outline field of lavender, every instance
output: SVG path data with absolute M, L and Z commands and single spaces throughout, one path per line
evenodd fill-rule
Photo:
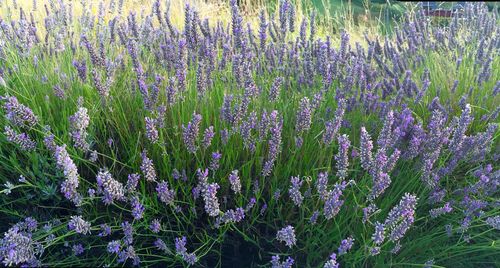
M 500 267 L 500 154 L 498 120 L 500 109 L 500 26 L 498 14 L 481 3 L 469 3 L 447 20 L 437 22 L 417 9 L 410 9 L 394 24 L 393 35 L 358 33 L 359 40 L 352 39 L 353 33 L 343 29 L 333 35 L 321 30 L 320 13 L 301 10 L 291 0 L 281 0 L 275 13 L 261 12 L 257 19 L 246 15 L 234 0 L 227 5 L 231 15 L 225 23 L 217 17 L 201 18 L 197 5 L 187 3 L 180 11 L 160 0 L 143 7 L 142 12 L 123 9 L 123 1 L 100 2 L 82 1 L 49 1 L 23 9 L 15 3 L 1 1 L 0 42 L 0 266 L 95 267 L 149 266 L 161 267 Z M 172 23 L 182 11 L 184 23 Z

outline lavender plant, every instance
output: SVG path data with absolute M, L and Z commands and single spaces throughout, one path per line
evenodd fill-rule
M 389 35 L 369 27 L 363 35 L 355 24 L 345 27 L 340 20 L 329 20 L 320 12 L 308 12 L 291 0 L 278 0 L 276 8 L 260 8 L 257 21 L 240 1 L 221 2 L 217 15 L 229 12 L 229 19 L 206 15 L 204 3 L 177 5 L 176 1 L 141 3 L 141 8 L 121 0 L 104 0 L 99 3 L 55 1 L 26 7 L 27 1 L 0 2 L 0 185 L 0 260 L 4 266 L 43 266 L 58 267 L 85 266 L 252 267 L 362 267 L 391 266 L 498 267 L 499 191 L 498 119 L 500 68 L 498 15 L 483 3 L 464 3 L 447 18 L 434 19 L 418 6 L 401 5 L 409 10 L 391 23 Z

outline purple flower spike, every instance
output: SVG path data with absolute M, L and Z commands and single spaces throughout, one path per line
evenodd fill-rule
M 290 248 L 296 244 L 296 240 L 294 227 L 293 227 L 289 225 L 289 226 L 283 228 L 277 232 L 276 239 L 279 241 L 283 242 Z

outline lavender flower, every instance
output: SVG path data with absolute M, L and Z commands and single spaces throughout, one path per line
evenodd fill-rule
M 87 78 L 87 67 L 85 61 L 83 61 L 73 60 L 72 64 L 77 70 L 78 75 L 82 82 L 85 82 Z
M 69 221 L 68 226 L 69 230 L 73 230 L 77 233 L 87 235 L 85 234 L 90 234 L 90 230 L 91 224 L 88 222 L 84 220 L 83 220 L 81 216 L 71 216 L 71 220 Z
M 130 259 L 132 260 L 134 265 L 139 265 L 140 261 L 139 257 L 137 255 L 133 246 L 130 245 L 118 253 L 118 260 L 116 260 L 120 263 L 124 263 L 126 260 Z
M 142 219 L 145 208 L 144 207 L 137 196 L 133 196 L 131 199 L 132 212 L 132 216 L 137 220 Z
M 377 141 L 378 146 L 383 149 L 388 150 L 392 145 L 395 140 L 394 141 L 394 136 L 392 131 L 392 127 L 394 122 L 394 115 L 393 110 L 389 111 L 385 118 L 384 124 Z
M 211 126 L 210 127 L 205 129 L 203 137 L 202 146 L 205 150 L 206 149 L 211 145 L 212 140 L 215 135 L 214 128 L 215 127 Z
M 182 125 L 183 132 L 183 136 L 184 144 L 186 145 L 188 152 L 192 153 L 196 153 L 197 147 L 196 142 L 197 142 L 200 124 L 202 119 L 201 115 L 194 113 L 193 116 L 192 120 L 190 121 L 186 127 Z
M 488 217 L 485 221 L 488 225 L 497 230 L 500 230 L 500 216 L 495 216 L 493 217 Z
M 379 254 L 380 254 L 380 252 L 381 248 L 379 247 L 370 247 L 369 249 L 369 253 L 371 256 L 375 256 Z
M 453 209 L 450 205 L 450 204 L 448 201 L 445 205 L 439 208 L 436 208 L 432 209 L 429 211 L 431 218 L 435 218 L 440 216 L 441 215 L 448 213 L 450 213 Z
M 220 216 L 216 219 L 216 226 L 220 226 L 221 223 L 225 224 L 228 223 L 236 223 L 242 221 L 245 217 L 245 211 L 243 208 L 239 207 L 240 208 L 236 208 L 236 210 L 231 209 L 227 211 Z
M 404 235 L 414 222 L 415 218 L 414 218 L 417 200 L 416 196 L 406 193 L 402 198 L 399 204 L 391 209 L 384 223 L 386 230 L 390 230 L 389 240 L 393 242 L 399 241 Z
M 281 150 L 281 145 L 282 141 L 281 139 L 281 135 L 283 124 L 283 120 L 278 118 L 278 113 L 276 110 L 270 113 L 270 130 L 271 137 L 269 141 L 269 147 L 268 156 L 262 171 L 262 175 L 266 177 L 269 176 L 274 166 L 274 163 L 277 157 Z
M 6 118 L 13 124 L 20 127 L 34 127 L 38 123 L 38 119 L 31 109 L 24 105 L 18 102 L 17 98 L 13 96 L 8 97 L 0 97 L 0 100 L 5 100 L 3 107 L 6 113 Z
M 84 252 L 84 248 L 82 244 L 76 244 L 72 246 L 72 250 L 74 255 L 76 256 L 80 255 Z
M 330 256 L 330 260 L 329 260 L 324 264 L 323 268 L 339 268 L 339 264 L 337 262 L 336 256 L 337 257 L 335 253 L 332 253 Z
M 168 248 L 166 244 L 162 239 L 158 238 L 159 239 L 155 240 L 154 245 L 158 250 L 166 252 L 168 251 Z
M 147 117 L 145 117 L 146 136 L 150 142 L 154 143 L 158 142 L 159 138 L 159 136 L 158 131 L 156 127 L 156 123 L 154 119 Z
M 294 259 L 290 257 L 289 257 L 281 263 L 280 258 L 278 255 L 274 255 L 273 257 L 272 255 L 271 266 L 273 268 L 289 268 L 293 267 L 294 261 Z
M 87 192 L 89 196 L 91 199 L 95 198 L 96 190 L 92 188 L 89 188 Z
M 375 230 L 372 236 L 372 239 L 376 245 L 379 245 L 383 243 L 385 239 L 385 228 L 384 224 L 380 223 L 381 222 L 376 222 L 375 225 Z
M 213 217 L 218 216 L 220 212 L 219 205 L 216 194 L 217 194 L 217 190 L 221 187 L 216 183 L 212 183 L 205 186 L 207 187 L 203 190 L 203 197 L 205 204 L 205 210 L 209 215 Z
M 300 149 L 302 147 L 303 143 L 303 138 L 301 137 L 295 137 L 295 145 L 297 149 Z
M 13 129 L 9 126 L 5 126 L 5 128 L 4 133 L 8 141 L 16 144 L 24 151 L 34 151 L 36 147 L 36 142 L 35 142 L 25 133 L 19 133 Z
M 124 196 L 125 190 L 124 186 L 116 180 L 112 178 L 111 174 L 106 170 L 100 170 L 96 178 L 98 187 L 98 192 L 102 192 L 104 195 L 103 200 L 105 204 L 109 205 L 115 200 L 124 200 Z
M 294 227 L 288 225 L 277 232 L 276 238 L 277 240 L 285 243 L 286 245 L 287 246 L 291 248 L 292 246 L 296 245 L 296 240 Z
M 184 92 L 186 89 L 187 64 L 186 42 L 186 40 L 182 38 L 178 40 L 178 56 L 177 61 L 175 66 L 176 72 L 176 76 L 177 80 L 178 88 L 180 92 Z
M 112 231 L 110 226 L 106 224 L 101 224 L 100 226 L 100 230 L 101 230 L 99 234 L 98 235 L 98 236 L 103 237 L 111 235 Z
M 155 233 L 159 233 L 159 232 L 161 229 L 161 222 L 157 219 L 153 219 L 149 227 L 152 232 Z
M 170 189 L 169 188 L 168 183 L 165 181 L 161 181 L 163 182 L 158 183 L 156 187 L 156 191 L 158 195 L 158 198 L 164 203 L 168 205 L 173 205 L 175 193 L 174 190 Z
M 98 154 L 96 150 L 92 150 L 90 153 L 89 158 L 88 157 L 89 161 L 91 161 L 93 163 L 97 162 L 98 158 Z
M 346 178 L 347 177 L 348 159 L 348 151 L 350 146 L 350 142 L 348 136 L 344 134 L 338 138 L 339 144 L 339 149 L 338 153 L 335 157 L 336 163 L 337 172 L 337 176 L 341 178 L 342 180 Z
M 310 102 L 308 98 L 304 97 L 300 102 L 299 109 L 298 113 L 297 111 L 295 130 L 299 133 L 301 133 L 310 129 L 311 122 L 312 118 L 312 111 L 310 106 Z
M 398 242 L 400 241 L 396 242 L 396 244 L 391 251 L 392 254 L 396 254 L 401 250 L 402 246 L 400 242 Z
M 372 155 L 373 143 L 370 136 L 366 130 L 364 126 L 361 129 L 360 152 L 361 166 L 367 171 L 371 169 L 372 163 Z
M 338 255 L 342 255 L 346 253 L 352 248 L 354 241 L 355 240 L 351 237 L 349 237 L 341 241 L 341 243 L 338 249 Z
M 76 113 L 69 117 L 70 125 L 70 135 L 73 141 L 76 148 L 79 148 L 85 151 L 89 150 L 89 145 L 86 139 L 87 135 L 87 129 L 89 125 L 90 121 L 88 114 L 88 111 L 85 107 L 79 106 L 78 110 Z M 78 102 L 82 102 L 81 98 Z
M 14 226 L 4 233 L 4 237 L 0 241 L 0 259 L 5 266 L 17 266 L 21 264 L 25 264 L 36 263 L 37 261 L 36 255 L 40 255 L 39 244 L 32 239 L 32 234 L 29 232 L 25 232 L 21 230 L 18 226 Z
M 176 238 L 175 241 L 176 254 L 180 255 L 183 259 L 185 261 L 189 264 L 192 265 L 197 262 L 198 259 L 194 253 L 187 253 L 187 251 L 186 247 L 187 241 L 186 237 L 182 236 L 184 237 Z
M 107 244 L 107 251 L 110 253 L 118 253 L 120 251 L 121 247 L 121 242 L 119 240 L 115 240 L 110 242 Z
M 218 170 L 219 166 L 219 162 L 222 156 L 223 155 L 218 152 L 213 152 L 211 156 L 212 156 L 210 163 L 210 168 L 213 172 L 214 171 Z
M 309 220 L 309 221 L 312 225 L 316 224 L 317 220 L 319 216 L 319 211 L 314 211 L 312 215 Z
M 300 187 L 302 186 L 303 182 L 304 181 L 300 179 L 299 176 L 294 177 L 293 175 L 291 178 L 291 183 L 292 183 L 289 189 L 289 193 L 291 198 L 295 205 L 300 207 L 302 204 L 304 197 L 303 197 L 301 192 L 300 191 Z
M 269 100 L 273 102 L 277 101 L 280 94 L 280 88 L 284 80 L 283 77 L 276 77 L 270 89 L 269 94 Z
M 334 189 L 328 192 L 326 197 L 325 199 L 324 210 L 324 214 L 326 219 L 330 219 L 337 215 L 340 210 L 340 209 L 344 202 L 345 201 L 340 199 L 343 191 L 347 185 L 348 184 L 344 181 L 335 184 Z
M 259 31 L 260 49 L 263 50 L 265 49 L 266 42 L 267 36 L 267 30 L 268 24 L 266 20 L 265 14 L 265 10 L 261 10 L 260 14 L 259 15 Z
M 57 166 L 62 170 L 66 179 L 61 184 L 61 191 L 66 198 L 70 200 L 77 205 L 79 205 L 81 201 L 81 195 L 77 191 L 79 184 L 79 175 L 76 166 L 70 157 L 66 150 L 66 145 L 61 146 L 56 146 L 55 150 L 54 155 L 56 159 Z
M 328 181 L 328 172 L 322 172 L 318 174 L 318 177 L 316 183 L 316 188 L 321 199 L 324 200 L 325 200 L 328 195 L 327 187 Z
M 239 194 L 241 191 L 241 184 L 240 179 L 238 175 L 238 170 L 233 170 L 229 176 L 229 181 L 231 185 L 231 189 L 233 190 L 235 194 Z
M 125 244 L 130 245 L 133 243 L 133 226 L 127 221 L 126 221 L 121 224 L 122 229 L 124 233 L 124 237 L 123 240 Z
M 155 169 L 152 160 L 148 158 L 146 149 L 144 150 L 141 155 L 142 159 L 141 170 L 143 174 L 147 181 L 156 181 L 157 177 Z
M 250 211 L 255 205 L 256 203 L 256 198 L 254 197 L 252 197 L 248 203 L 245 209 L 246 212 Z
M 136 191 L 137 185 L 141 175 L 133 173 L 135 174 L 129 174 L 128 177 L 127 182 L 125 187 L 127 192 L 127 193 L 131 193 Z
M 335 113 L 335 117 L 332 120 L 325 122 L 325 131 L 322 137 L 322 142 L 327 145 L 331 143 L 335 138 L 336 137 L 339 130 L 342 125 L 343 119 L 347 105 L 347 103 L 345 99 L 340 99 Z
M 462 114 L 460 118 L 459 117 L 457 126 L 454 131 L 451 139 L 448 145 L 448 146 L 453 153 L 456 153 L 460 151 L 463 145 L 464 140 L 466 136 L 465 135 L 467 128 L 474 118 L 471 115 L 471 108 L 470 104 L 466 104 L 465 108 L 462 110 Z

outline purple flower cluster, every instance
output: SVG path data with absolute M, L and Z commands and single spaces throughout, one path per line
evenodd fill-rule
M 351 237 L 349 237 L 341 241 L 341 243 L 338 249 L 338 254 L 339 256 L 347 253 L 352 247 L 354 243 L 354 239 Z
M 153 119 L 149 117 L 145 117 L 146 136 L 150 142 L 154 143 L 158 142 L 159 138 L 159 134 L 157 129 L 156 126 L 156 120 Z
M 347 175 L 348 161 L 348 153 L 350 145 L 350 141 L 347 135 L 343 134 L 344 135 L 339 136 L 338 140 L 339 142 L 339 150 L 336 156 L 335 156 L 337 172 L 337 176 L 341 178 L 342 180 L 346 179 Z
M 216 219 L 216 225 L 220 226 L 220 224 L 235 223 L 237 223 L 241 221 L 245 218 L 245 210 L 240 207 L 235 209 L 236 210 L 231 209 L 227 211 Z
M 241 183 L 240 179 L 238 175 L 238 170 L 233 170 L 229 176 L 229 181 L 231 186 L 231 190 L 236 194 L 239 194 L 241 191 Z
M 270 89 L 269 94 L 269 100 L 274 102 L 278 100 L 280 93 L 280 88 L 284 80 L 282 77 L 276 77 Z M 264 32 L 265 34 L 265 31 Z M 262 38 L 261 39 L 262 41 Z
M 298 112 L 297 111 L 295 130 L 296 128 L 297 133 L 301 133 L 306 131 L 310 129 L 311 124 L 312 120 L 312 112 L 309 99 L 307 97 L 303 97 L 305 98 L 301 99 Z
M 219 202 L 216 195 L 217 191 L 220 187 L 217 183 L 210 183 L 212 184 L 207 184 L 205 188 L 202 191 L 204 201 L 205 205 L 205 210 L 208 214 L 209 216 L 214 217 L 218 216 L 220 214 L 219 203 Z
M 344 99 L 340 99 L 342 100 L 339 100 L 337 110 L 336 108 L 335 116 L 332 120 L 325 122 L 325 129 L 324 133 L 322 137 L 322 142 L 327 145 L 331 143 L 336 137 L 340 128 L 342 125 L 343 119 L 347 105 L 346 101 Z
M 296 239 L 294 227 L 288 225 L 277 232 L 276 238 L 277 240 L 285 243 L 286 245 L 287 246 L 291 248 L 292 246 L 296 245 Z
M 33 239 L 33 232 L 35 230 L 28 222 L 29 218 L 26 218 L 24 222 L 20 222 L 10 228 L 4 233 L 4 237 L 0 239 L 0 261 L 6 266 L 39 266 L 40 264 L 37 258 L 39 256 L 43 253 L 43 246 L 38 242 Z
M 451 203 L 447 202 L 441 207 L 432 209 L 429 211 L 431 218 L 435 218 L 447 213 L 450 213 L 453 209 L 450 204 Z
M 395 242 L 399 241 L 404 235 L 411 226 L 415 220 L 415 211 L 418 199 L 415 195 L 405 193 L 405 194 L 400 201 L 399 204 L 392 208 L 387 217 L 384 223 L 385 231 L 390 232 L 388 237 L 390 241 Z
M 138 220 L 143 218 L 143 215 L 145 208 L 137 196 L 132 196 L 130 201 L 132 208 L 132 215 L 134 218 L 134 219 Z
M 16 144 L 24 151 L 31 151 L 35 150 L 36 146 L 36 142 L 31 139 L 26 133 L 19 133 L 13 129 L 9 126 L 5 126 L 5 128 L 4 133 L 8 141 Z
M 108 170 L 100 170 L 96 178 L 98 188 L 97 189 L 99 193 L 103 193 L 103 202 L 108 205 L 112 203 L 115 200 L 124 200 L 125 189 L 123 185 L 112 177 Z
M 274 110 L 269 116 L 269 122 L 270 128 L 269 130 L 270 134 L 268 154 L 267 160 L 265 161 L 262 172 L 262 175 L 268 177 L 271 173 L 278 155 L 280 153 L 282 140 L 281 135 L 283 124 L 283 120 L 278 117 L 278 111 Z
M 328 172 L 322 172 L 318 174 L 318 175 L 316 183 L 316 187 L 317 191 L 320 196 L 321 199 L 324 200 L 328 197 L 328 189 L 327 191 L 328 185 Z
M 107 251 L 110 253 L 119 253 L 121 248 L 121 242 L 119 240 L 115 240 L 110 242 L 107 244 Z
M 301 192 L 300 191 L 300 187 L 301 187 L 303 183 L 303 179 L 302 181 L 299 176 L 292 176 L 291 179 L 291 185 L 289 189 L 289 193 L 290 197 L 296 206 L 301 206 L 304 198 Z
M 292 268 L 294 263 L 295 262 L 293 258 L 289 257 L 286 260 L 282 261 L 280 260 L 280 256 L 278 255 L 274 255 L 273 257 L 272 255 L 271 266 L 273 268 Z
M 341 182 L 334 185 L 334 189 L 327 192 L 325 200 L 323 212 L 325 216 L 326 219 L 331 219 L 336 215 L 337 215 L 340 210 L 341 206 L 344 204 L 344 200 L 339 199 L 342 197 L 343 191 L 347 185 L 348 184 L 344 181 Z
M 142 159 L 141 170 L 146 180 L 151 182 L 157 180 L 157 176 L 156 171 L 154 167 L 153 162 L 147 155 L 147 151 L 144 150 L 141 155 Z
M 33 112 L 30 108 L 20 103 L 19 102 L 16 97 L 12 96 L 2 97 L 0 99 L 6 101 L 3 106 L 6 113 L 6 118 L 13 124 L 20 127 L 34 127 L 38 122 L 38 118 Z
M 161 181 L 163 182 L 158 183 L 156 187 L 156 191 L 159 199 L 160 199 L 160 201 L 168 205 L 173 205 L 175 195 L 175 191 L 171 189 L 169 189 L 169 186 L 167 182 L 165 181 Z
M 77 233 L 87 235 L 85 234 L 90 234 L 90 230 L 91 224 L 83 219 L 81 216 L 71 216 L 71 220 L 68 222 L 68 226 L 69 230 L 73 230 Z
M 183 260 L 189 264 L 190 265 L 194 265 L 198 260 L 197 256 L 193 253 L 187 253 L 187 247 L 186 249 L 187 240 L 185 236 L 178 238 L 175 239 L 175 244 L 176 254 L 181 256 Z
M 135 192 L 141 175 L 133 173 L 135 174 L 129 174 L 128 177 L 127 182 L 125 188 L 127 193 L 131 193 Z
M 243 18 L 239 0 L 229 0 L 230 23 L 203 18 L 194 5 L 184 5 L 184 28 L 177 29 L 170 17 L 170 2 L 164 12 L 160 0 L 155 0 L 150 11 L 124 13 L 124 0 L 101 1 L 97 7 L 81 0 L 82 16 L 73 16 L 74 4 L 49 0 L 42 23 L 35 21 L 36 2 L 29 14 L 14 1 L 12 10 L 19 10 L 19 16 L 3 16 L 0 20 L 1 44 L 0 91 L 7 95 L 0 97 L 5 118 L 0 142 L 9 142 L 26 152 L 10 151 L 12 144 L 0 144 L 2 174 L 2 228 L 8 219 L 32 213 L 40 214 L 44 227 L 39 229 L 37 221 L 29 217 L 6 230 L 0 241 L 1 265 L 26 267 L 75 264 L 78 258 L 88 265 L 125 266 L 143 264 L 147 266 L 205 265 L 234 266 L 225 256 L 228 244 L 252 243 L 256 248 L 267 249 L 274 234 L 278 250 L 266 252 L 273 268 L 316 266 L 339 268 L 339 262 L 369 266 L 385 260 L 410 263 L 457 263 L 473 251 L 475 259 L 492 256 L 495 247 L 483 246 L 500 228 L 498 192 L 500 182 L 497 121 L 500 109 L 495 106 L 500 90 L 497 72 L 499 36 L 498 15 L 483 4 L 465 4 L 444 26 L 429 19 L 421 8 L 404 15 L 393 30 L 394 35 L 373 38 L 365 33 L 363 42 L 355 42 L 344 29 L 337 36 L 318 36 L 319 14 L 314 11 L 303 17 L 297 34 L 296 10 L 292 0 L 280 0 L 274 13 L 261 10 L 257 29 Z M 402 246 L 404 237 L 423 234 L 432 237 L 444 234 L 460 233 L 443 255 L 428 256 L 433 250 L 423 250 L 421 256 Z M 435 58 L 438 63 L 447 57 L 453 69 L 442 76 L 429 63 Z M 443 223 L 444 228 L 426 224 L 425 232 L 409 233 L 413 224 Z M 325 245 L 310 255 L 313 241 L 322 241 Z M 36 144 L 42 139 L 53 159 L 45 159 L 46 150 Z M 417 201 L 428 200 L 418 206 L 423 220 L 416 221 Z M 83 96 L 101 96 L 83 106 Z M 69 207 L 77 205 L 74 216 L 67 220 Z M 188 254 L 187 240 L 197 241 Z M 429 239 L 420 239 L 419 244 L 433 246 Z M 175 239 L 175 253 L 166 244 Z M 111 123 L 121 128 L 96 128 Z M 71 112 L 71 103 L 78 98 L 77 108 Z M 47 118 L 38 118 L 28 105 Z M 183 122 L 187 112 L 193 112 L 188 122 Z M 59 189 L 64 199 L 53 198 Z M 140 144 L 139 133 L 149 142 Z M 305 234 L 311 241 L 297 240 Z M 365 228 L 348 228 L 361 223 Z M 290 198 L 280 198 L 283 190 Z M 292 259 L 283 249 L 295 254 Z M 80 45 L 74 43 L 80 35 Z
M 339 268 L 339 263 L 337 261 L 337 257 L 335 253 L 333 253 L 330 255 L 330 259 L 324 264 L 323 268 Z
M 73 202 L 77 206 L 81 204 L 82 197 L 77 191 L 79 184 L 79 176 L 77 168 L 73 161 L 70 157 L 66 149 L 66 145 L 61 146 L 56 146 L 54 153 L 57 165 L 62 172 L 63 172 L 66 179 L 61 183 L 61 191 L 67 199 Z
M 88 134 L 87 131 L 90 121 L 88 114 L 88 110 L 84 107 L 80 106 L 75 114 L 69 117 L 70 125 L 70 135 L 73 141 L 75 147 L 86 151 L 89 149 L 89 145 L 86 139 Z
M 161 229 L 161 222 L 157 219 L 153 219 L 149 227 L 152 232 L 155 233 L 159 233 Z
M 219 169 L 219 162 L 222 156 L 222 154 L 218 152 L 213 152 L 211 156 L 211 160 L 209 168 L 211 169 L 209 170 L 215 171 Z
M 188 126 L 182 126 L 183 133 L 183 137 L 184 145 L 185 143 L 187 149 L 190 153 L 194 153 L 196 152 L 198 147 L 196 145 L 198 137 L 199 131 L 200 126 L 202 118 L 201 115 L 194 113 L 193 116 L 192 120 L 186 125 Z
M 215 127 L 211 126 L 210 127 L 205 129 L 202 142 L 202 146 L 205 150 L 206 149 L 210 146 L 215 135 L 214 128 Z

